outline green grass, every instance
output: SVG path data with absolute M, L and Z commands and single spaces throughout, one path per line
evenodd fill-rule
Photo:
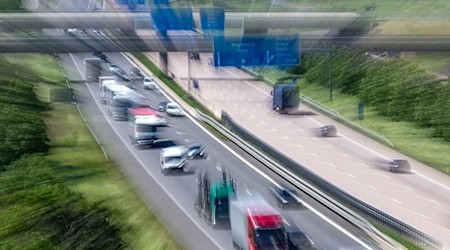
M 22 1 L 20 0 L 1 0 L 0 3 L 0 10 L 23 10 L 22 5 Z
M 418 64 L 421 68 L 425 69 L 430 72 L 433 72 L 448 75 L 450 72 L 450 52 L 416 52 L 412 53 L 407 53 L 405 59 L 412 61 Z
M 194 98 L 187 93 L 174 81 L 166 76 L 145 54 L 141 53 L 131 53 L 142 63 L 157 77 L 161 80 L 173 91 L 188 104 L 192 107 L 199 110 L 205 114 L 209 116 L 213 117 L 212 113 L 206 108 L 201 104 L 197 102 Z
M 121 174 L 113 162 L 106 160 L 100 148 L 85 125 L 75 105 L 66 103 L 52 103 L 46 117 L 51 148 L 47 157 L 51 161 L 63 166 L 61 170 L 70 188 L 81 193 L 88 201 L 99 201 L 116 212 L 112 221 L 123 229 L 123 236 L 132 249 L 179 249 L 176 242 L 172 240 L 170 235 L 163 227 L 155 216 L 149 212 L 147 207 L 140 199 Z M 49 93 L 52 88 L 65 88 L 66 84 L 57 62 L 52 55 L 26 54 L 15 54 L 4 56 L 9 60 L 18 62 L 41 75 L 45 81 L 37 84 L 36 90 L 40 98 L 45 102 L 49 102 Z
M 432 137 L 432 130 L 419 127 L 413 123 L 409 122 L 397 122 L 384 116 L 378 115 L 376 111 L 370 107 L 365 107 L 364 116 L 364 120 L 360 121 L 356 119 L 359 100 L 357 97 L 343 94 L 335 90 L 333 93 L 333 101 L 329 102 L 329 88 L 316 84 L 306 84 L 301 80 L 300 85 L 301 93 L 340 113 L 340 115 L 360 125 L 378 133 L 386 137 L 394 146 L 394 148 L 418 160 L 423 162 L 444 173 L 449 174 L 450 166 L 450 143 L 438 138 Z M 271 69 L 267 75 L 262 70 L 260 74 L 273 81 L 286 75 L 284 72 Z
M 380 224 L 375 224 L 379 230 L 383 233 L 387 235 L 405 247 L 406 249 L 411 250 L 420 250 L 424 249 L 414 244 L 407 240 L 406 240 L 401 236 L 391 230 L 385 228 L 385 227 L 378 225 Z

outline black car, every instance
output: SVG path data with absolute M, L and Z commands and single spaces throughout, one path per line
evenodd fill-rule
M 130 71 L 130 74 L 129 75 L 133 78 L 139 80 L 143 80 L 145 78 L 145 74 L 144 76 L 138 67 L 133 66 Z
M 407 160 L 399 159 L 395 159 L 397 160 L 392 160 L 389 164 L 389 171 L 394 173 L 397 172 L 409 172 L 411 171 L 411 167 L 408 161 Z
M 297 207 L 302 205 L 300 201 L 295 197 L 296 193 L 294 190 L 286 189 L 288 188 L 271 188 L 272 193 L 274 194 L 277 200 L 279 207 L 283 208 L 288 207 Z
M 337 130 L 335 126 L 333 125 L 326 125 L 322 127 L 321 128 L 321 136 L 324 137 L 333 137 L 337 136 Z
M 190 59 L 193 60 L 200 60 L 200 54 L 195 52 L 194 52 L 190 54 Z
M 170 102 L 167 101 L 162 101 L 164 102 L 160 102 L 158 106 L 158 110 L 162 112 L 165 112 L 167 104 L 168 103 Z
M 289 250 L 306 249 L 315 249 L 314 247 L 314 243 L 308 235 L 297 226 L 294 224 L 285 225 L 285 226 Z
M 193 144 L 189 146 L 186 149 L 187 154 L 190 159 L 196 158 L 199 157 L 204 157 L 205 155 L 205 149 L 202 145 L 198 144 Z

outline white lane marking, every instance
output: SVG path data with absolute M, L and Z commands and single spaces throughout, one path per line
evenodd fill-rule
M 263 121 L 261 121 L 260 124 L 262 125 L 266 125 L 267 123 Z
M 418 215 L 428 220 L 430 219 L 426 216 L 420 213 L 418 213 Z
M 327 144 L 326 146 L 329 148 L 333 149 L 334 147 L 331 145 Z
M 255 86 L 247 81 L 243 81 L 247 84 L 251 86 L 261 92 L 266 95 L 269 95 L 266 92 Z M 225 68 L 222 68 L 226 71 L 237 78 L 241 78 L 239 76 L 234 73 L 230 71 Z
M 366 164 L 364 163 L 361 163 L 361 165 L 367 168 L 368 168 L 370 167 Z
M 242 109 L 242 112 L 246 112 L 247 110 L 246 109 Z
M 291 139 L 287 136 L 282 137 L 287 140 L 289 140 Z
M 381 174 L 381 176 L 383 176 L 385 178 L 390 179 L 390 177 L 384 174 Z
M 369 185 L 368 187 L 374 190 L 374 191 L 378 191 L 379 190 L 374 187 Z
M 351 174 L 347 174 L 348 176 L 354 179 L 356 179 L 356 177 Z
M 440 205 L 440 203 L 434 200 L 425 198 L 428 200 L 436 204 L 436 205 Z
M 252 114 L 250 117 L 252 119 L 256 118 L 254 117 L 256 116 Z
M 348 158 L 352 158 L 347 154 L 343 153 L 342 155 Z
M 312 153 L 313 156 L 318 157 L 319 157 L 319 155 L 315 153 Z
M 185 134 L 185 133 L 177 131 L 176 132 L 175 130 L 176 134 L 181 135 Z
M 298 130 L 301 132 L 305 132 L 305 130 L 300 128 Z
M 194 141 L 193 140 L 186 138 L 183 140 L 187 143 Z
M 272 131 L 276 133 L 277 132 L 278 132 L 276 129 L 272 128 Z
M 289 223 L 285 220 L 283 219 L 284 224 L 285 224 L 290 227 L 291 226 L 290 223 Z
M 113 130 L 125 146 L 138 162 L 147 173 L 149 175 L 155 180 L 164 191 L 171 199 L 186 215 L 203 233 L 206 236 L 218 247 L 220 248 L 220 244 L 212 237 L 208 233 L 203 226 L 199 224 L 177 200 L 172 195 L 166 188 L 166 187 L 157 181 L 161 178 L 156 178 L 156 176 L 146 168 L 144 163 L 136 154 L 130 147 L 129 143 L 126 142 L 117 130 L 110 120 L 107 115 L 103 110 L 97 99 L 95 97 L 91 89 L 87 83 L 85 83 L 90 93 L 106 120 L 109 124 Z M 82 74 L 78 67 L 77 68 L 81 76 Z M 74 61 L 74 62 L 76 66 L 76 62 Z
M 287 124 L 289 125 L 293 125 L 291 121 L 290 123 L 288 120 Z
M 209 161 L 210 159 L 210 155 L 208 153 L 206 160 Z
M 336 165 L 332 163 L 327 163 L 330 165 L 335 168 L 337 168 L 337 166 Z
M 226 149 L 235 156 L 260 175 L 277 187 L 281 189 L 281 186 L 271 178 L 249 162 L 230 148 L 227 145 L 217 138 L 209 131 L 198 123 L 190 114 L 186 113 L 186 116 L 195 124 L 209 136 L 219 144 Z M 310 205 L 304 201 L 303 205 L 318 216 L 331 225 L 365 248 L 368 249 L 372 249 L 371 247 L 351 233 L 341 226 L 314 208 Z M 175 101 L 164 91 L 162 91 L 163 95 L 172 102 Z M 132 64 L 136 66 L 124 53 L 122 53 L 125 58 Z
M 220 165 L 217 165 L 216 168 L 219 172 L 222 172 L 222 169 Z

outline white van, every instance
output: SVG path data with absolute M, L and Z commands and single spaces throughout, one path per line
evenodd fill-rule
M 188 160 L 187 152 L 186 151 L 186 147 L 182 146 L 172 146 L 174 147 L 169 147 L 161 149 L 160 155 L 161 173 L 165 174 L 168 170 L 173 169 L 179 169 L 183 170 L 183 168 L 185 164 Z

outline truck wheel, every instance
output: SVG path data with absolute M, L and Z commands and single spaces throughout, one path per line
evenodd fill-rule
M 161 169 L 161 172 L 163 176 L 166 176 L 168 171 L 166 170 L 168 169 Z

